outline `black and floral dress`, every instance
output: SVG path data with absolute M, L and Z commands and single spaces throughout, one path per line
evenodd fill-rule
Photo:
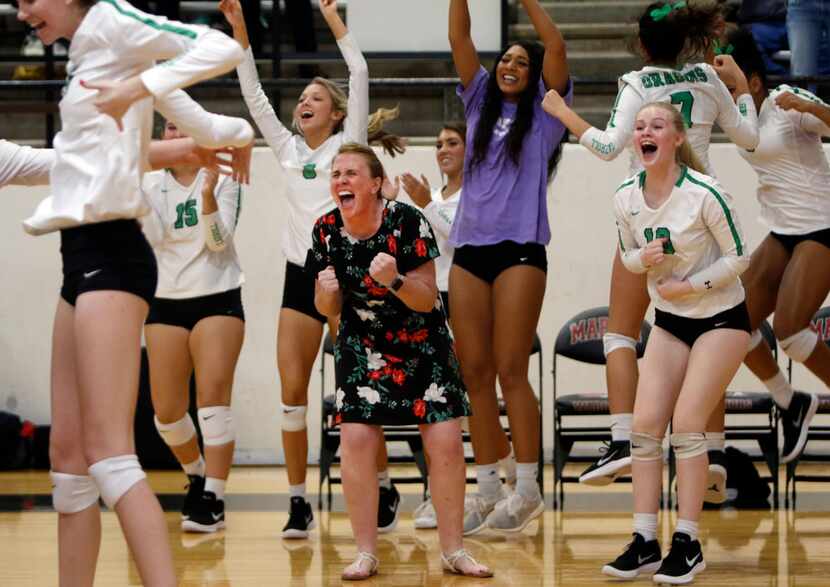
M 336 379 L 336 422 L 353 422 L 375 424 L 407 424 L 436 423 L 468 415 L 470 410 L 439 295 L 431 312 L 423 313 L 411 309 L 369 275 L 370 263 L 378 253 L 385 252 L 395 257 L 399 273 L 405 274 L 440 254 L 429 224 L 422 214 L 410 205 L 386 201 L 381 226 L 375 235 L 365 240 L 354 239 L 345 231 L 339 209 L 321 217 L 315 224 L 305 269 L 315 276 L 329 265 L 334 267 L 343 295 L 343 308 L 334 352 Z

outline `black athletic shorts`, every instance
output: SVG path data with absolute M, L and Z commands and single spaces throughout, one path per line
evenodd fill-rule
M 504 241 L 491 245 L 465 245 L 455 249 L 452 263 L 466 270 L 489 284 L 493 283 L 502 272 L 514 266 L 525 265 L 536 267 L 547 273 L 547 261 L 545 245 L 537 243 L 527 243 L 521 244 L 511 241 Z
M 187 330 L 193 330 L 197 323 L 203 319 L 214 316 L 229 316 L 245 321 L 244 313 L 241 296 L 241 287 L 223 292 L 209 295 L 183 299 L 155 298 L 150 308 L 145 324 L 162 324 L 181 327 Z
M 314 303 L 316 275 L 312 275 L 301 266 L 287 261 L 285 272 L 285 280 L 281 307 L 294 310 L 313 318 L 324 324 L 328 323 L 327 318 L 318 312 Z
M 707 318 L 688 318 L 655 309 L 655 325 L 670 333 L 691 348 L 699 337 L 712 330 L 719 329 L 730 329 L 741 330 L 751 334 L 749 315 L 744 301 L 736 306 Z
M 799 235 L 793 235 L 770 232 L 770 235 L 781 243 L 791 255 L 797 245 L 804 241 L 815 241 L 830 249 L 830 228 L 826 228 L 821 230 Z
M 75 305 L 78 296 L 86 292 L 104 290 L 115 290 L 133 294 L 152 304 L 157 284 L 157 269 L 156 258 L 137 221 L 125 219 L 84 225 L 61 230 L 61 252 L 63 268 L 63 282 L 60 293 L 61 297 L 71 305 Z

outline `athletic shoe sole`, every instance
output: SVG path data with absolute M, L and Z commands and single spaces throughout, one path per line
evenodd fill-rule
M 811 402 L 803 421 L 799 437 L 794 449 L 790 454 L 782 456 L 781 461 L 786 464 L 798 457 L 802 453 L 807 440 L 810 424 L 816 413 L 819 403 L 818 397 L 811 393 Z
M 631 456 L 611 461 L 591 471 L 580 476 L 579 482 L 586 485 L 597 486 L 603 486 L 612 483 L 616 477 L 630 473 L 631 463 Z
M 687 574 L 678 577 L 660 574 L 655 574 L 652 580 L 656 583 L 661 583 L 673 585 L 679 585 L 688 584 L 692 582 L 697 574 L 705 570 L 706 566 L 705 561 L 701 561 L 694 566 Z
M 315 521 L 313 519 L 308 526 L 306 530 L 293 529 L 289 529 L 282 531 L 281 537 L 285 539 L 304 539 L 308 538 L 309 531 L 314 529 L 316 525 Z
M 724 503 L 727 499 L 726 483 L 727 477 L 727 472 L 724 466 L 715 464 L 717 465 L 709 465 L 707 479 L 706 491 L 704 495 L 704 502 L 714 504 L 719 504 Z
M 225 521 L 221 520 L 213 524 L 206 525 L 196 522 L 191 519 L 183 520 L 181 526 L 183 531 L 197 533 L 213 533 L 225 528 Z
M 626 571 L 620 570 L 610 565 L 603 566 L 602 571 L 603 574 L 624 580 L 632 580 L 643 574 L 653 574 L 658 570 L 662 562 L 658 560 L 656 562 L 641 566 L 637 569 Z
M 537 518 L 544 512 L 545 508 L 544 500 L 541 500 L 537 506 L 525 520 L 521 525 L 515 528 L 495 528 L 488 525 L 489 528 L 498 532 L 513 533 L 518 533 L 524 530 L 531 522 Z
M 434 519 L 422 519 L 418 518 L 420 519 L 415 519 L 414 524 L 414 529 L 437 529 L 437 521 Z

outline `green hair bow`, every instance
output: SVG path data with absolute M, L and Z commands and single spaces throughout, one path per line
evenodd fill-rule
M 675 10 L 679 10 L 687 6 L 687 3 L 683 0 L 682 0 L 673 4 L 668 3 L 660 8 L 655 9 L 650 12 L 650 15 L 653 21 L 657 22 L 669 16 L 670 13 Z
M 734 46 L 732 44 L 728 44 L 726 47 L 721 46 L 718 40 L 714 40 L 713 44 L 713 48 L 715 55 L 731 55 L 734 50 Z

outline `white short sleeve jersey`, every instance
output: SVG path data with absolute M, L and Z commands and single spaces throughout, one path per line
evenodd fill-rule
M 663 311 L 689 318 L 706 318 L 733 307 L 744 301 L 744 290 L 738 277 L 749 265 L 749 254 L 731 198 L 713 178 L 684 167 L 671 195 L 658 209 L 652 209 L 646 203 L 643 194 L 645 171 L 623 183 L 615 194 L 614 201 L 622 260 L 628 269 L 635 272 L 648 272 L 648 292 L 656 307 Z M 694 293 L 671 301 L 663 299 L 657 291 L 657 282 L 668 277 L 689 281 L 694 289 Z M 665 238 L 664 259 L 660 264 L 650 268 L 644 267 L 640 257 L 641 249 L 654 238 Z
M 781 85 L 774 90 L 762 104 L 759 116 L 760 141 L 755 151 L 739 150 L 740 154 L 755 170 L 759 183 L 757 195 L 761 208 L 761 219 L 772 232 L 783 234 L 805 234 L 830 227 L 830 167 L 822 146 L 821 136 L 830 136 L 830 128 L 815 116 L 794 111 L 785 111 L 776 105 L 775 100 L 781 93 L 790 92 L 805 99 L 823 103 L 819 98 L 804 90 L 786 85 Z
M 151 132 L 154 98 L 162 98 L 177 89 L 232 69 L 242 58 L 241 46 L 225 35 L 209 28 L 182 24 L 141 12 L 122 0 L 99 0 L 88 11 L 72 39 L 69 50 L 68 77 L 60 105 L 62 128 L 53 141 L 56 159 L 51 172 L 51 196 L 43 200 L 32 217 L 24 221 L 24 229 L 33 234 L 41 234 L 83 224 L 126 218 L 139 218 L 149 211 L 141 191 L 141 176 L 146 165 Z M 134 103 L 123 117 L 121 131 L 112 118 L 98 112 L 94 104 L 98 91 L 85 88 L 81 82 L 120 81 L 138 76 L 153 96 Z M 155 66 L 155 60 L 170 60 Z
M 450 233 L 460 200 L 462 189 L 445 199 L 439 187 L 432 192 L 432 200 L 422 211 L 432 227 L 441 255 L 435 259 L 436 281 L 439 291 L 448 292 L 448 282 L 454 249 L 449 240 Z
M 49 173 L 54 161 L 54 151 L 50 149 L 37 149 L 26 146 L 22 146 L 0 139 L 0 187 L 11 184 L 18 185 L 44 185 L 49 183 Z
M 754 148 L 758 142 L 757 115 L 751 96 L 745 94 L 740 96 L 736 104 L 728 90 L 712 67 L 705 63 L 689 64 L 678 70 L 662 67 L 648 66 L 638 71 L 630 72 L 619 78 L 619 90 L 606 130 L 602 131 L 592 127 L 581 136 L 580 143 L 601 158 L 608 160 L 613 159 L 629 146 L 633 135 L 636 115 L 644 104 L 655 102 L 668 102 L 680 110 L 687 127 L 687 136 L 690 144 L 710 176 L 712 171 L 708 158 L 708 150 L 713 126 L 715 121 L 736 144 L 745 148 Z M 630 166 L 632 174 L 642 168 L 632 148 L 630 155 Z
M 233 234 L 237 225 L 242 203 L 242 187 L 227 176 L 221 176 L 214 192 L 218 207 L 218 214 L 206 216 L 202 213 L 202 187 L 206 174 L 202 169 L 190 186 L 181 185 L 168 170 L 144 174 L 143 189 L 152 210 L 142 221 L 144 231 L 156 254 L 158 266 L 158 282 L 156 298 L 184 299 L 220 293 L 239 287 L 245 282 L 233 240 Z M 222 246 L 216 246 L 217 236 Z
M 253 54 L 249 48 L 237 69 L 241 90 L 247 106 L 255 122 L 285 173 L 285 191 L 288 201 L 287 229 L 283 233 L 282 250 L 288 261 L 303 266 L 312 243 L 311 235 L 314 222 L 335 207 L 330 192 L 330 173 L 332 161 L 340 147 L 347 142 L 367 143 L 367 131 L 369 100 L 368 85 L 368 66 L 354 38 L 348 34 L 337 42 L 349 70 L 348 113 L 344 121 L 343 130 L 329 137 L 323 144 L 312 150 L 301 135 L 292 133 L 278 118 L 260 83 Z

